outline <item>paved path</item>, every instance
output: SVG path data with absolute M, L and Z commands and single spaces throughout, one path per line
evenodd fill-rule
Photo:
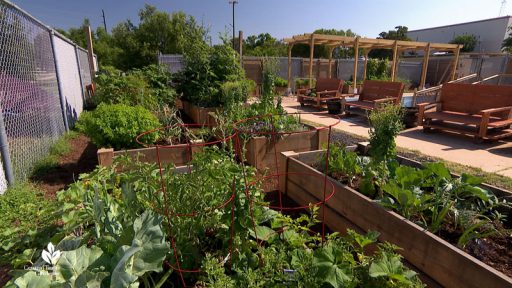
M 505 141 L 500 141 L 492 143 L 476 144 L 472 138 L 453 134 L 435 132 L 426 134 L 422 132 L 422 127 L 403 130 L 397 138 L 397 146 L 413 150 L 419 151 L 423 154 L 444 159 L 448 161 L 479 168 L 487 172 L 493 172 L 510 177 L 512 177 L 512 142 L 510 138 Z M 352 133 L 364 137 L 368 137 L 368 125 L 366 119 L 360 116 L 341 117 L 341 122 L 333 128 Z M 298 102 L 293 97 L 283 97 L 283 107 L 289 112 L 320 112 L 316 109 L 307 107 L 301 108 Z M 325 112 L 321 115 L 303 114 L 301 117 L 306 120 L 320 124 L 328 125 L 333 123 L 333 117 Z

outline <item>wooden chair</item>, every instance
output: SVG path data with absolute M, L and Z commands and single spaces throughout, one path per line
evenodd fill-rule
M 447 83 L 442 86 L 439 100 L 434 103 L 422 103 L 417 105 L 419 109 L 418 114 L 418 123 L 423 126 L 425 132 L 434 129 L 449 131 L 461 134 L 474 136 L 478 140 L 496 140 L 507 137 L 512 135 L 512 130 L 508 128 L 512 125 L 512 86 L 484 85 L 480 84 L 476 85 L 469 84 Z
M 349 107 L 356 107 L 365 110 L 373 110 L 378 109 L 381 105 L 385 104 L 389 104 L 400 105 L 404 89 L 404 84 L 400 82 L 392 82 L 372 80 L 365 80 L 362 87 L 362 91 L 360 92 L 359 97 L 357 101 L 349 101 L 344 104 L 345 108 L 345 112 L 348 114 Z
M 339 79 L 317 78 L 316 81 L 316 87 L 313 89 L 297 89 L 297 100 L 303 107 L 307 103 L 312 103 L 315 107 L 319 107 L 323 104 L 328 100 L 336 99 L 340 99 L 344 81 Z M 307 93 L 315 93 L 315 95 L 310 95 Z

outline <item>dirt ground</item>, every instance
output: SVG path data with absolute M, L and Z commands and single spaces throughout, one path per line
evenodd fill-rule
M 31 181 L 37 183 L 40 188 L 45 191 L 48 197 L 54 197 L 57 191 L 64 189 L 70 184 L 78 180 L 78 176 L 82 173 L 90 172 L 95 168 L 98 163 L 96 154 L 97 150 L 96 146 L 91 143 L 88 137 L 81 134 L 78 137 L 70 141 L 71 151 L 67 154 L 60 157 L 59 162 L 59 166 L 45 174 L 31 179 Z

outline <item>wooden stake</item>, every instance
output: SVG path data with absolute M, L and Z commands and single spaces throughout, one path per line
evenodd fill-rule
M 94 55 L 92 38 L 91 27 L 89 26 L 84 27 L 87 39 L 87 44 L 89 63 L 89 67 L 91 75 L 91 82 L 94 83 L 94 78 L 96 70 L 95 71 L 94 60 Z
M 359 41 L 360 37 L 356 37 L 354 45 L 354 63 L 353 82 L 353 87 L 354 91 L 356 90 L 357 86 L 357 76 L 359 52 Z
M 424 56 L 422 70 L 420 82 L 420 87 L 419 85 L 420 90 L 425 88 L 426 76 L 428 67 L 430 51 L 430 44 L 429 42 L 427 46 L 425 49 L 425 54 Z
M 240 30 L 239 33 L 239 47 L 240 63 L 243 68 L 243 31 Z

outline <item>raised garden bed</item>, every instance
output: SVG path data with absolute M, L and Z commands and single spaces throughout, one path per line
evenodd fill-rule
M 260 170 L 267 168 L 274 170 L 276 165 L 276 154 L 287 151 L 303 152 L 321 149 L 328 139 L 328 129 L 324 128 L 317 128 L 305 125 L 311 129 L 310 131 L 306 131 L 294 133 L 283 133 L 273 136 L 268 135 L 251 137 L 245 145 L 245 161 Z
M 146 163 L 158 163 L 158 156 L 159 156 L 161 164 L 173 164 L 176 166 L 180 166 L 188 164 L 191 160 L 193 155 L 194 154 L 202 150 L 203 146 L 195 146 L 198 144 L 203 143 L 203 140 L 194 141 L 192 145 L 182 144 L 171 147 L 162 147 L 158 148 L 158 155 L 157 152 L 157 148 L 153 147 L 115 151 L 111 148 L 102 148 L 97 150 L 98 165 L 107 167 L 112 165 L 114 157 L 127 155 L 135 161 L 137 160 Z
M 195 124 L 207 125 L 211 126 L 215 125 L 214 118 L 210 114 L 215 112 L 221 108 L 217 107 L 207 108 L 200 107 L 187 101 L 181 100 L 181 105 L 184 112 L 187 116 L 193 120 Z
M 512 281 L 509 277 L 458 248 L 400 215 L 384 208 L 373 200 L 353 189 L 329 177 L 328 180 L 335 184 L 336 194 L 326 203 L 325 222 L 328 227 L 336 231 L 344 231 L 348 228 L 358 231 L 365 231 L 372 230 L 381 232 L 379 240 L 391 242 L 403 248 L 400 252 L 406 260 L 439 284 L 445 287 L 512 287 Z M 313 181 L 299 176 L 304 174 L 325 175 L 313 167 L 325 152 L 321 151 L 300 152 L 285 152 L 280 155 L 280 173 L 285 173 L 280 182 L 280 190 L 292 199 L 302 205 L 323 200 L 323 182 Z M 490 186 L 484 185 L 488 189 L 495 192 L 497 196 L 510 194 L 510 192 Z M 406 165 L 420 165 L 417 162 L 403 158 L 398 158 L 399 162 Z

